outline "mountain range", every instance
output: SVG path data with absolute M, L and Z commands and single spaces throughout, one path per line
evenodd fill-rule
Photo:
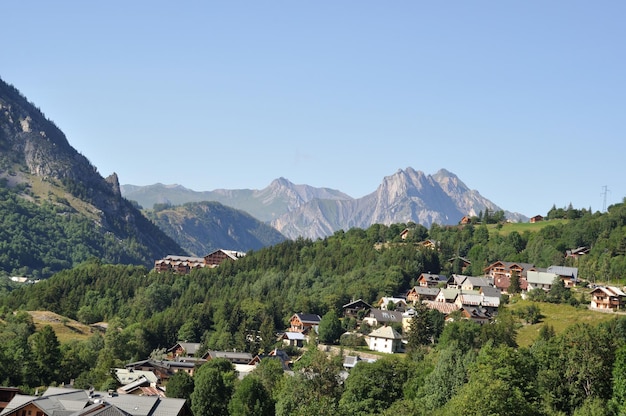
M 414 222 L 429 227 L 434 223 L 445 225 L 457 224 L 464 215 L 472 216 L 486 210 L 493 212 L 502 209 L 481 195 L 478 191 L 469 189 L 455 174 L 443 169 L 431 176 L 409 167 L 385 178 L 375 191 L 357 200 L 338 190 L 294 184 L 285 178 L 276 179 L 262 190 L 241 189 L 235 190 L 194 191 L 181 185 L 156 184 L 147 186 L 121 185 L 121 191 L 124 196 L 147 208 L 160 204 L 176 205 L 194 201 L 216 201 L 227 206 L 244 211 L 256 218 L 269 224 L 285 236 L 291 239 L 302 237 L 314 239 L 328 236 L 341 229 L 346 230 L 353 227 L 366 228 L 375 223 L 385 224 Z M 506 217 L 513 221 L 526 221 L 526 216 L 505 211 Z

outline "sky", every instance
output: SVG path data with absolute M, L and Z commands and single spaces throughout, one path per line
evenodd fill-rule
M 2 4 L 0 78 L 16 87 L 65 133 L 70 144 L 90 160 L 103 176 L 116 172 L 122 185 L 179 184 L 197 191 L 220 189 L 262 189 L 281 176 L 295 183 L 337 189 L 357 199 L 375 191 L 385 177 L 408 167 L 431 175 L 444 168 L 503 209 L 531 216 L 569 205 L 600 211 L 626 197 L 626 24 L 626 2 L 620 1 L 408 1 L 148 1 L 20 0 Z

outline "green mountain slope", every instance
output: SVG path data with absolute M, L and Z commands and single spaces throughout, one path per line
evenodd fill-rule
M 255 250 L 284 241 L 285 237 L 268 225 L 264 224 L 245 212 L 227 207 L 217 202 L 189 202 L 181 206 L 146 211 L 146 215 L 168 235 L 189 253 L 196 256 L 203 256 L 216 249 L 220 248 L 241 251 Z

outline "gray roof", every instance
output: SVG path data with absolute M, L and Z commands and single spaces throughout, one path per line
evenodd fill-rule
M 558 276 L 558 275 L 554 273 L 544 272 L 532 271 L 528 271 L 526 277 L 528 284 L 532 284 L 551 285 Z
M 402 312 L 396 311 L 389 311 L 377 309 L 370 309 L 370 317 L 375 318 L 377 322 L 381 323 L 390 322 L 402 322 Z
M 501 289 L 494 287 L 489 286 L 485 286 L 480 288 L 480 292 L 486 297 L 498 297 L 498 299 L 501 295 Z
M 440 290 L 439 288 L 416 286 L 415 289 L 417 294 L 427 296 L 437 296 Z
M 7 414 L 21 407 L 31 403 L 42 409 L 47 414 L 51 414 L 55 416 L 73 416 L 88 415 L 117 416 L 121 415 L 144 416 L 173 416 L 178 415 L 185 405 L 185 399 L 165 398 L 154 396 L 120 395 L 109 395 L 104 392 L 92 392 L 91 397 L 88 391 L 78 389 L 49 387 L 41 397 L 20 395 L 15 396 L 1 414 Z
M 170 351 L 174 351 L 178 345 L 179 346 L 188 354 L 194 355 L 200 348 L 202 344 L 201 343 L 183 342 L 179 341 L 172 347 L 167 350 L 168 352 Z
M 223 351 L 218 351 L 210 350 L 204 355 L 212 359 L 219 358 L 224 358 L 229 360 L 246 361 L 251 361 L 253 357 L 252 354 L 245 352 Z
M 558 266 L 549 266 L 547 269 L 548 272 L 554 273 L 560 276 L 573 278 L 574 280 L 578 280 L 578 268 L 576 267 Z
M 485 287 L 492 286 L 493 284 L 493 280 L 492 278 L 473 276 L 469 276 L 463 281 L 463 285 L 466 285 L 471 284 L 473 288 L 480 287 Z

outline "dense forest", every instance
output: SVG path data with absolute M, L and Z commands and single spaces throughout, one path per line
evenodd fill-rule
M 127 229 L 124 223 L 118 219 L 104 213 L 102 221 L 108 226 L 104 229 L 93 223 L 94 219 L 77 212 L 64 198 L 53 195 L 49 196 L 50 200 L 37 204 L 28 199 L 37 199 L 25 184 L 13 188 L 6 186 L 6 179 L 0 179 L 0 276 L 28 276 L 36 279 L 49 277 L 56 272 L 73 267 L 93 257 L 97 257 L 108 263 L 131 263 L 148 265 L 154 262 L 154 253 L 142 242 L 138 240 L 136 231 Z M 134 224 L 137 229 L 147 233 L 155 227 L 144 216 L 138 216 Z M 164 235 L 156 235 L 155 237 L 165 247 L 178 247 L 175 243 Z
M 28 389 L 73 380 L 76 387 L 107 387 L 113 383 L 108 369 L 151 356 L 181 340 L 201 342 L 204 349 L 235 349 L 254 353 L 274 348 L 274 333 L 287 327 L 288 319 L 295 312 L 317 313 L 323 316 L 341 316 L 341 305 L 360 298 L 371 304 L 382 296 L 405 294 L 422 272 L 450 274 L 460 272 L 459 256 L 472 261 L 465 274 L 480 275 L 488 264 L 498 260 L 526 262 L 541 267 L 552 265 L 576 265 L 583 280 L 621 282 L 626 264 L 626 204 L 611 205 L 607 213 L 593 213 L 585 210 L 551 209 L 546 222 L 535 231 L 508 231 L 509 225 L 478 223 L 462 226 L 425 228 L 416 224 L 375 225 L 365 230 L 353 229 L 315 241 L 300 239 L 254 251 L 238 261 L 223 263 L 219 268 L 198 270 L 189 275 L 157 274 L 143 267 L 109 264 L 95 258 L 41 282 L 0 294 L 0 383 Z M 494 324 L 481 326 L 470 321 L 454 321 L 423 337 L 419 328 L 435 327 L 436 318 L 413 327 L 408 335 L 411 347 L 406 355 L 385 357 L 373 363 L 358 363 L 344 383 L 338 376 L 342 364 L 311 349 L 297 361 L 295 377 L 276 376 L 280 371 L 270 368 L 243 382 L 235 381 L 228 366 L 215 364 L 200 370 L 192 380 L 175 380 L 188 388 L 171 388 L 168 393 L 188 397 L 197 414 L 202 414 L 204 389 L 220 380 L 221 393 L 232 399 L 212 414 L 246 414 L 246 400 L 253 400 L 262 414 L 402 414 L 482 415 L 486 414 L 605 415 L 622 414 L 626 395 L 626 319 L 620 316 L 603 324 L 577 324 L 559 333 L 544 325 L 531 347 L 519 347 L 515 338 L 520 319 L 503 307 Z M 51 329 L 35 330 L 31 316 L 24 311 L 45 309 L 87 324 L 107 321 L 108 331 L 85 340 L 60 343 Z M 591 247 L 589 254 L 577 260 L 565 259 L 565 250 L 582 246 Z M 438 250 L 424 248 L 418 242 L 429 239 L 437 242 Z M 410 231 L 407 240 L 400 240 L 400 234 L 407 227 Z M 250 398 L 255 391 L 262 397 Z

